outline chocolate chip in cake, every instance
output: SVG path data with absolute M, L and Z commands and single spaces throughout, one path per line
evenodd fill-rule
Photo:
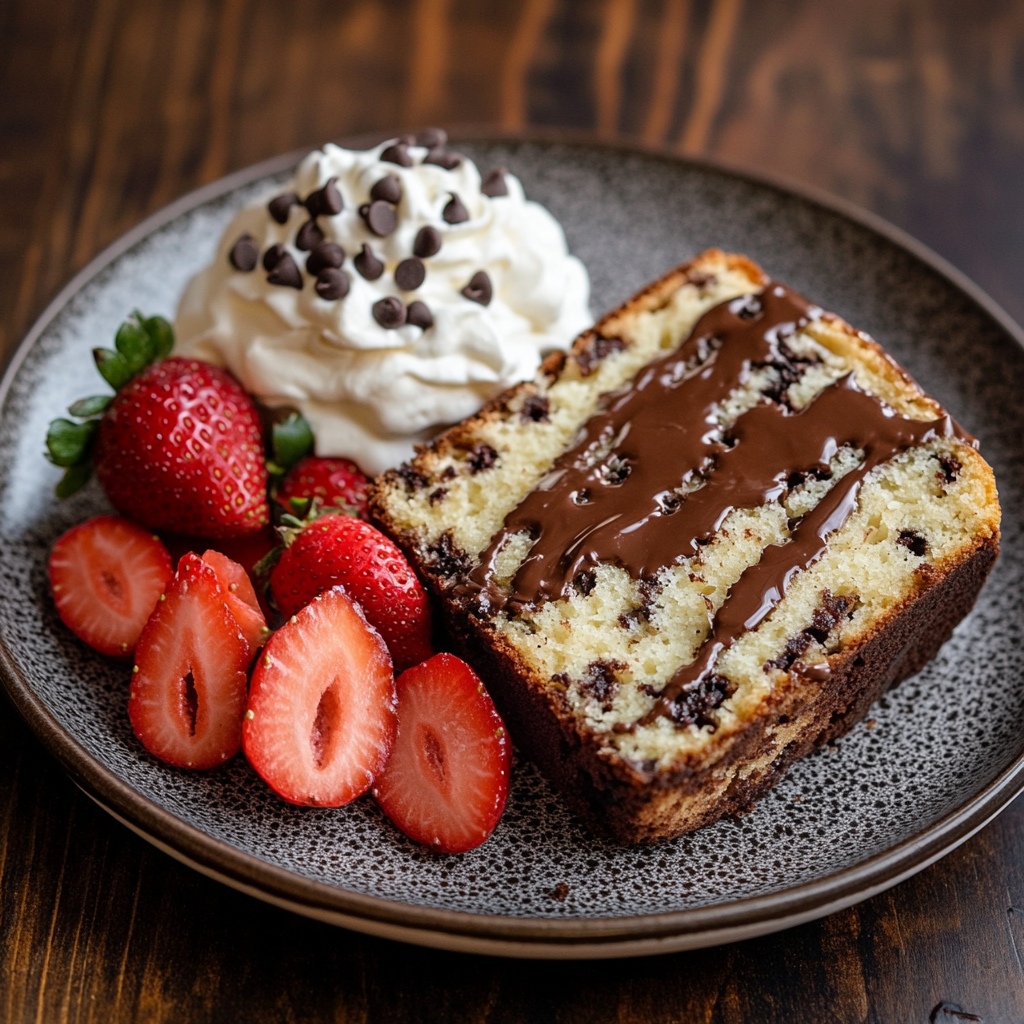
M 411 257 L 400 262 L 395 270 L 394 279 L 399 288 L 405 291 L 415 290 L 421 286 L 425 278 L 425 267 L 421 260 L 415 257 Z
M 462 223 L 469 220 L 469 213 L 457 193 L 451 192 L 450 199 L 443 209 L 442 216 L 445 222 L 452 225 Z
M 389 174 L 375 183 L 370 191 L 370 200 L 381 200 L 396 205 L 400 202 L 402 192 L 400 180 L 396 175 Z
M 408 144 L 404 141 L 399 141 L 385 148 L 380 157 L 380 161 L 393 163 L 403 167 L 412 167 L 412 160 L 408 152 Z
M 432 566 L 436 572 L 446 577 L 450 577 L 465 572 L 469 560 L 465 553 L 455 544 L 450 531 L 445 531 L 431 550 L 432 558 Z
M 275 221 L 282 224 L 286 223 L 289 217 L 290 211 L 293 206 L 301 205 L 301 201 L 298 195 L 293 192 L 289 192 L 280 195 L 271 200 L 268 204 L 268 210 Z
M 372 311 L 374 318 L 378 324 L 387 329 L 395 329 L 403 325 L 406 321 L 407 311 L 403 303 L 396 297 L 390 296 L 379 300 L 373 304 Z
M 431 506 L 440 503 L 448 493 L 447 488 L 440 487 L 431 492 L 428 499 Z
M 461 154 L 456 152 L 447 150 L 442 147 L 435 147 L 430 149 L 424 158 L 423 163 L 440 166 L 447 170 L 453 170 L 461 165 L 464 158 Z
M 263 266 L 265 270 L 272 271 L 286 254 L 286 250 L 283 244 L 277 243 L 266 250 L 263 257 Z
M 448 137 L 447 133 L 444 129 L 436 127 L 428 127 L 417 134 L 416 139 L 416 144 L 429 149 L 437 147 L 444 147 L 447 143 Z
M 713 726 L 717 723 L 711 713 L 721 705 L 734 689 L 733 684 L 725 677 L 719 674 L 712 674 L 683 692 L 674 700 L 670 717 L 677 725 L 684 727 L 695 724 L 699 726 Z
M 521 414 L 524 419 L 539 423 L 549 422 L 549 416 L 550 406 L 549 399 L 545 396 L 533 394 L 527 397 L 524 401 Z
M 238 271 L 249 272 L 255 269 L 259 260 L 259 250 L 254 238 L 247 233 L 239 237 L 233 246 L 229 254 L 229 261 Z
M 486 307 L 491 302 L 493 293 L 492 284 L 488 274 L 484 271 L 478 271 L 473 276 L 468 284 L 461 290 L 461 295 Z
M 495 464 L 499 457 L 498 452 L 488 444 L 476 444 L 470 450 L 467 462 L 470 467 L 472 474 L 476 474 L 489 468 Z
M 323 241 L 313 247 L 306 262 L 306 271 L 315 276 L 328 268 L 338 268 L 342 266 L 346 255 L 344 249 L 335 242 Z
M 905 547 L 914 555 L 918 557 L 923 557 L 927 549 L 927 542 L 926 538 L 916 531 L 905 529 L 900 531 L 899 535 L 896 541 L 897 545 Z
M 362 206 L 359 211 L 369 229 L 379 236 L 384 237 L 394 231 L 397 223 L 396 208 L 388 202 L 381 200 L 376 200 Z
M 268 283 L 281 286 L 289 287 L 301 290 L 303 285 L 301 272 L 290 254 L 284 253 L 269 272 L 267 276 Z
M 589 376 L 606 357 L 613 353 L 626 349 L 626 344 L 624 340 L 617 337 L 607 338 L 595 333 L 590 335 L 587 342 L 575 356 L 578 365 L 582 376 Z
M 595 660 L 588 665 L 584 676 L 580 683 L 580 688 L 603 703 L 606 709 L 610 707 L 615 695 L 619 688 L 618 673 L 626 670 L 628 666 L 618 660 Z
M 397 475 L 403 480 L 412 491 L 419 491 L 426 487 L 429 483 L 429 479 L 416 470 L 409 463 L 403 463 L 396 471 Z
M 321 242 L 325 239 L 323 232 L 318 225 L 315 219 L 311 218 L 302 225 L 297 233 L 295 243 L 296 247 L 301 251 L 310 251 Z
M 354 257 L 353 261 L 355 268 L 362 277 L 367 280 L 377 280 L 383 274 L 385 266 L 376 256 L 369 245 L 364 243 L 360 253 Z
M 596 585 L 596 576 L 594 572 L 590 570 L 582 570 L 576 574 L 573 580 L 573 586 L 584 596 L 589 596 Z
M 348 274 L 335 267 L 327 267 L 318 273 L 315 289 L 318 295 L 325 300 L 334 301 L 344 298 L 349 292 L 351 283 Z
M 958 477 L 959 473 L 962 468 L 962 463 L 953 455 L 944 454 L 937 457 L 941 468 L 940 477 L 947 484 L 955 481 Z
M 309 194 L 305 199 L 304 204 L 312 217 L 323 216 L 332 216 L 340 213 L 343 208 L 343 200 L 340 192 L 337 187 L 337 177 L 331 177 L 323 187 Z
M 427 330 L 433 326 L 433 316 L 428 306 L 422 301 L 416 300 L 409 305 L 407 309 L 407 322 L 424 330 Z
M 505 180 L 506 168 L 499 166 L 491 170 L 483 180 L 481 184 L 481 192 L 491 198 L 509 195 L 507 185 Z
M 442 240 L 440 233 L 433 227 L 428 225 L 423 227 L 418 231 L 413 244 L 413 252 L 416 257 L 427 258 L 435 255 L 441 250 Z

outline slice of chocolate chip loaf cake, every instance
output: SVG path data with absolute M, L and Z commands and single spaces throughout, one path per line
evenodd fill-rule
M 437 599 L 454 640 L 490 688 L 519 746 L 583 814 L 625 843 L 669 838 L 750 806 L 796 758 L 850 728 L 888 686 L 923 667 L 971 607 L 997 554 L 1000 512 L 993 475 L 973 440 L 869 338 L 775 282 L 745 258 L 710 250 L 653 284 L 579 338 L 568 355 L 551 356 L 538 374 L 439 437 L 409 464 L 380 477 L 372 496 L 373 513 L 407 553 Z

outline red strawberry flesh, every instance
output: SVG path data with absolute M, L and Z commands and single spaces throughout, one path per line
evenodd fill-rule
M 427 595 L 402 553 L 391 541 L 368 523 L 350 516 L 326 515 L 313 520 L 283 553 L 270 578 L 271 591 L 280 611 L 287 616 L 294 614 L 322 591 L 339 584 L 359 603 L 367 620 L 383 637 L 399 672 L 426 659 L 432 653 L 430 612 Z
M 253 401 L 228 372 L 200 361 L 170 357 L 146 368 L 121 389 L 100 423 L 92 455 L 97 477 L 111 501 L 120 511 L 151 528 L 213 538 L 234 537 L 258 531 L 270 519 L 265 487 L 267 480 L 260 421 Z
M 265 642 L 269 635 L 269 630 L 252 584 L 244 568 L 220 552 L 210 549 L 203 554 L 202 559 L 214 569 L 224 594 L 224 600 L 240 628 L 253 653 Z
M 52 549 L 48 567 L 52 592 L 60 618 L 85 642 L 102 653 L 120 657 L 130 656 L 154 607 L 173 576 L 173 568 L 166 547 L 151 532 L 127 520 L 113 516 L 100 516 L 77 525 L 60 537 Z
M 253 676 L 243 732 L 245 753 L 255 769 L 276 792 L 291 803 L 316 806 L 342 806 L 365 792 L 383 767 L 391 751 L 396 728 L 394 679 L 387 647 L 343 589 L 338 586 L 323 593 L 276 631 L 259 657 Z
M 246 698 L 246 671 L 251 651 L 226 605 L 215 571 L 197 556 L 187 553 L 139 639 L 131 683 L 129 713 L 135 733 L 149 751 L 162 760 L 180 767 L 211 768 L 232 757 L 240 745 Z
M 506 802 L 510 760 L 510 746 L 504 724 L 479 678 L 464 661 L 444 652 L 402 674 L 396 682 L 399 725 L 394 750 L 372 793 L 390 820 L 409 837 L 438 852 L 459 853 L 475 848 L 487 839 L 499 821 Z

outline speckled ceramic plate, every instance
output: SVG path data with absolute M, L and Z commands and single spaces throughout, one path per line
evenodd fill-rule
M 834 201 L 730 170 L 642 152 L 557 141 L 474 139 L 459 144 L 482 164 L 505 163 L 564 224 L 570 245 L 591 271 L 595 314 L 608 309 L 673 265 L 712 244 L 751 255 L 775 276 L 874 335 L 974 434 L 995 469 L 1004 507 L 1003 554 L 974 610 L 928 668 L 890 693 L 848 737 L 803 759 L 752 813 L 650 849 L 618 849 L 584 833 L 528 762 L 517 762 L 505 817 L 487 844 L 461 857 L 435 857 L 397 834 L 368 798 L 341 809 L 297 809 L 278 800 L 240 757 L 217 771 L 189 774 L 150 759 L 133 736 L 126 712 L 127 670 L 84 647 L 59 623 L 48 595 L 44 564 L 51 542 L 70 525 L 109 508 L 95 484 L 63 505 L 51 496 L 58 472 L 41 458 L 46 424 L 95 380 L 89 349 L 109 342 L 119 321 L 134 307 L 171 316 L 185 281 L 209 259 L 232 212 L 286 177 L 296 157 L 278 159 L 205 188 L 149 219 L 95 260 L 57 297 L 21 346 L 0 388 L 0 666 L 13 702 L 82 788 L 124 823 L 187 864 L 264 899 L 349 928 L 445 948 L 538 957 L 622 956 L 707 945 L 772 931 L 840 909 L 898 882 L 954 848 L 996 814 L 1024 786 L 1024 665 L 1021 657 L 1024 581 L 1024 351 L 1021 331 L 967 280 L 897 230 Z

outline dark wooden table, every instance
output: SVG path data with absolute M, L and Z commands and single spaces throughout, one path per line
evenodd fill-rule
M 742 162 L 807 181 L 870 207 L 930 244 L 980 283 L 1019 320 L 1024 310 L 1024 0 L 404 0 L 0 0 L 0 353 L 5 359 L 45 304 L 78 267 L 142 217 L 195 186 L 276 153 L 346 135 L 428 123 L 565 126 Z M 610 963 L 531 963 L 446 954 L 371 939 L 294 917 L 209 881 L 148 846 L 81 796 L 6 704 L 0 703 L 0 1018 L 3 1022 L 228 1021 L 758 1022 L 1024 1020 L 1024 797 L 955 853 L 899 887 L 848 911 L 779 935 L 701 952 Z

